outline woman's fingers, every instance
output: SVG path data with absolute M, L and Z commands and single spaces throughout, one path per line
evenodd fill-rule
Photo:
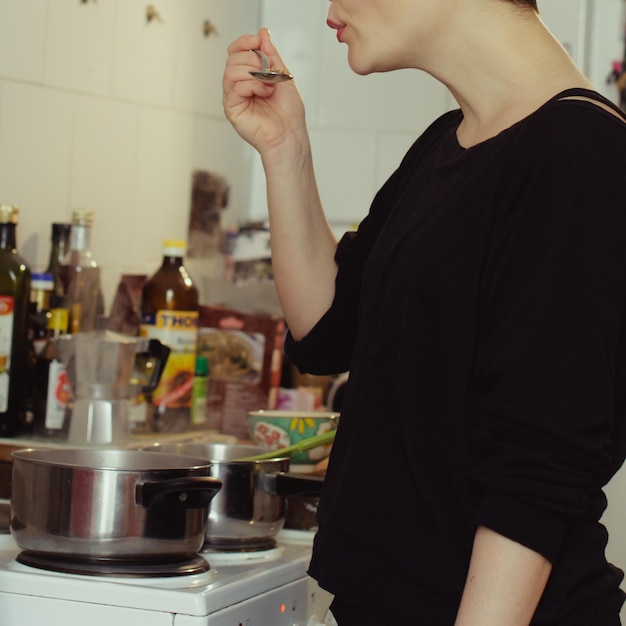
M 276 70 L 281 70 L 288 73 L 288 69 L 284 63 L 278 51 L 275 47 L 271 39 L 269 31 L 267 28 L 262 28 L 259 33 L 260 45 L 260 50 L 264 52 L 268 60 L 270 68 Z

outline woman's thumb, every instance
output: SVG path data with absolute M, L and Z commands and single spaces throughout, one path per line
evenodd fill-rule
M 267 55 L 270 68 L 285 70 L 287 69 L 284 64 L 277 49 L 272 42 L 269 30 L 264 27 L 259 31 L 259 35 L 261 43 L 260 48 Z

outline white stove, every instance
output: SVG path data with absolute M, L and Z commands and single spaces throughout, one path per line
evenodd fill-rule
M 279 533 L 277 547 L 264 553 L 248 553 L 240 555 L 209 553 L 201 554 L 211 566 L 208 572 L 158 578 L 133 578 L 68 574 L 42 570 L 16 561 L 19 550 L 10 534 L 0 535 L 0 626 L 318 626 L 335 623 L 328 610 L 332 597 L 324 591 L 306 574 L 311 552 L 311 532 L 290 530 Z

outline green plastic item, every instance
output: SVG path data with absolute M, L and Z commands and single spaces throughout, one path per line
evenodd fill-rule
M 257 455 L 237 459 L 237 461 L 250 461 L 265 460 L 285 457 L 297 452 L 301 452 L 307 450 L 320 446 L 327 445 L 334 441 L 336 430 L 332 430 L 322 434 L 302 440 L 296 444 Z

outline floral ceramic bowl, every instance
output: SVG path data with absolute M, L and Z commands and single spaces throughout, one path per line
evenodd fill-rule
M 270 450 L 278 450 L 297 443 L 302 440 L 322 434 L 337 428 L 339 413 L 322 411 L 272 410 L 261 410 L 248 413 L 250 436 L 255 445 Z M 326 445 L 295 453 L 291 457 L 291 465 L 315 465 L 330 454 L 331 445 Z

